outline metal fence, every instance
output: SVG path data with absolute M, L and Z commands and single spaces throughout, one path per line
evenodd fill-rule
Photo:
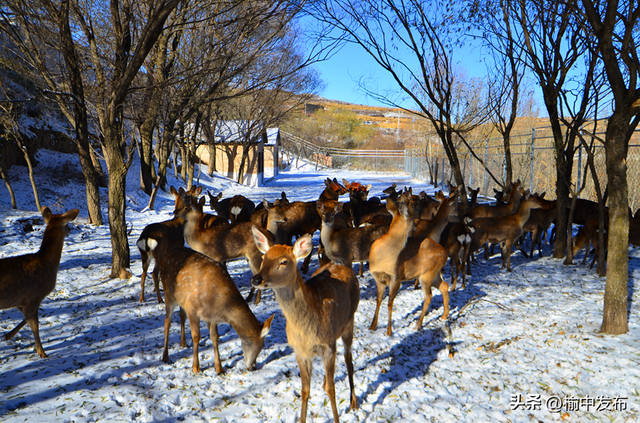
M 281 149 L 286 162 L 293 162 L 295 167 L 301 159 L 315 164 L 316 168 L 321 167 L 330 167 L 342 169 L 384 172 L 405 172 L 405 150 L 355 150 L 318 146 L 289 133 L 281 132 Z
M 553 139 L 550 129 L 546 128 L 533 129 L 531 134 L 512 136 L 511 148 L 513 175 L 514 180 L 520 179 L 525 187 L 539 193 L 546 192 L 548 198 L 554 198 L 556 181 L 555 153 Z M 437 147 L 406 150 L 405 168 L 407 173 L 416 178 L 432 182 L 427 163 L 428 159 L 435 177 L 433 182 L 439 185 L 454 183 L 450 165 L 441 145 Z M 494 197 L 494 189 L 499 189 L 499 185 L 491 178 L 486 170 L 471 154 L 466 146 L 462 146 L 457 149 L 465 184 L 473 188 L 480 187 L 480 195 Z M 484 161 L 492 174 L 503 182 L 505 175 L 505 166 L 504 149 L 501 139 L 493 139 L 475 143 L 472 147 L 476 155 Z M 629 147 L 627 159 L 627 174 L 629 189 L 629 205 L 634 212 L 640 205 L 640 144 L 637 131 Z M 587 169 L 588 174 L 585 181 L 584 176 L 588 154 L 581 146 L 574 156 L 572 181 L 579 190 L 584 179 L 585 187 L 579 197 L 596 201 L 597 199 L 591 172 Z M 595 147 L 594 162 L 600 185 L 603 192 L 607 182 L 604 147 L 600 144 Z M 597 134 L 603 138 L 605 134 Z

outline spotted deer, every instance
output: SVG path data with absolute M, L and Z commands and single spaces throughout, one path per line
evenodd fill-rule
M 358 280 L 353 270 L 338 264 L 330 263 L 318 269 L 310 279 L 304 281 L 297 266 L 297 261 L 311 253 L 313 247 L 310 235 L 304 235 L 295 242 L 294 246 L 270 245 L 263 233 L 254 228 L 255 243 L 265 255 L 259 272 L 253 277 L 252 284 L 259 289 L 272 289 L 286 319 L 286 330 L 288 342 L 293 347 L 299 367 L 302 384 L 302 405 L 300 422 L 306 421 L 312 371 L 312 360 L 317 354 L 322 357 L 325 369 L 324 387 L 329 397 L 335 422 L 339 422 L 339 418 L 335 395 L 335 383 L 334 379 L 336 348 L 336 339 L 341 338 L 344 345 L 344 355 L 351 395 L 350 402 L 350 411 L 358 408 L 353 379 L 354 371 L 351 349 L 354 332 L 354 316 L 358 306 L 360 295 Z
M 224 322 L 231 325 L 240 338 L 247 369 L 253 371 L 258 356 L 264 345 L 264 340 L 270 329 L 274 315 L 261 324 L 250 309 L 237 288 L 224 265 L 203 254 L 187 248 L 180 247 L 163 256 L 160 262 L 160 274 L 165 294 L 164 348 L 162 359 L 165 363 L 169 363 L 168 344 L 172 315 L 176 305 L 180 306 L 181 330 L 181 346 L 185 347 L 185 317 L 189 319 L 193 344 L 193 372 L 200 372 L 199 352 L 200 332 L 200 320 L 206 322 L 213 345 L 215 369 L 217 374 L 221 374 L 223 370 L 218 349 L 218 323 Z
M 79 209 L 72 209 L 63 214 L 53 214 L 48 207 L 43 207 L 41 213 L 46 224 L 40 249 L 35 253 L 0 259 L 0 310 L 18 308 L 24 316 L 23 320 L 10 332 L 5 335 L 4 340 L 10 340 L 27 323 L 31 329 L 35 338 L 36 350 L 40 357 L 44 358 L 48 357 L 42 346 L 39 331 L 38 311 L 42 302 L 55 288 L 65 236 L 71 231 L 67 224 L 77 218 Z
M 376 308 L 370 330 L 377 329 L 379 311 L 387 285 L 389 290 L 387 335 L 392 336 L 392 315 L 393 303 L 402 282 L 409 280 L 418 279 L 425 297 L 422 311 L 416 325 L 416 329 L 421 328 L 423 320 L 429 307 L 432 298 L 431 287 L 436 282 L 443 298 L 443 319 L 448 318 L 449 308 L 448 285 L 441 277 L 441 272 L 447 260 L 447 254 L 443 247 L 429 238 L 422 239 L 408 236 L 414 226 L 414 212 L 407 204 L 407 197 L 399 199 L 391 209 L 394 215 L 393 220 L 388 232 L 373 242 L 369 256 L 369 263 L 370 271 L 376 281 L 377 293 Z

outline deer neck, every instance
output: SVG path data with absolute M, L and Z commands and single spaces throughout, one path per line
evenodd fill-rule
M 507 205 L 509 209 L 509 213 L 515 213 L 519 210 L 519 206 L 521 202 L 522 195 L 518 189 L 515 190 L 515 191 L 511 193 L 509 200 L 508 204 Z
M 526 201 L 521 201 L 518 207 L 516 214 L 517 219 L 520 227 L 523 227 L 526 222 L 529 218 L 532 204 L 529 200 L 524 200 Z
M 260 323 L 248 306 L 243 300 L 235 305 L 235 309 L 227 318 L 230 324 L 238 334 L 239 338 L 252 341 L 253 342 L 257 341 L 260 337 L 261 327 Z
M 184 237 L 190 245 L 193 241 L 200 240 L 201 236 L 200 232 L 204 227 L 204 214 L 199 213 L 194 215 L 192 219 L 185 220 L 184 227 Z
M 415 225 L 413 219 L 410 217 L 406 217 L 399 214 L 393 217 L 393 219 L 388 232 L 384 236 L 386 240 L 386 244 L 389 254 L 398 256 L 405 246 L 410 233 L 413 229 Z
M 37 254 L 43 261 L 50 263 L 57 263 L 56 272 L 60 262 L 65 236 L 63 228 L 57 227 L 46 227 L 40 249 Z
M 309 308 L 317 309 L 317 302 L 322 300 L 317 298 L 312 292 L 306 284 L 298 269 L 296 278 L 286 285 L 272 288 L 279 304 L 288 322 L 294 320 L 299 320 L 300 316 L 305 316 L 309 314 Z

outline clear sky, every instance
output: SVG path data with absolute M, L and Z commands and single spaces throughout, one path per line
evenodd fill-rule
M 362 78 L 368 78 L 368 86 L 377 86 L 379 92 L 394 91 L 397 95 L 402 95 L 394 79 L 373 60 L 373 58 L 360 47 L 352 44 L 347 44 L 328 60 L 320 62 L 315 65 L 326 85 L 326 89 L 320 94 L 324 98 L 358 104 L 374 106 L 387 106 L 367 96 L 358 86 L 358 81 Z M 479 52 L 472 51 L 464 55 L 465 59 L 461 64 L 470 76 L 480 76 L 485 70 L 484 65 L 480 63 Z M 413 103 L 407 100 L 401 103 L 404 107 L 413 108 Z

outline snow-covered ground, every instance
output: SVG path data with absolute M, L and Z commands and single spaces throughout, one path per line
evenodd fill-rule
M 513 273 L 503 271 L 499 254 L 486 261 L 481 257 L 465 290 L 451 292 L 450 334 L 440 319 L 443 301 L 436 290 L 423 330 L 413 330 L 423 301 L 422 293 L 413 289 L 413 283 L 405 283 L 395 301 L 393 337 L 385 335 L 386 298 L 382 308 L 378 330 L 368 330 L 375 306 L 375 284 L 368 270 L 360 280 L 361 293 L 353 347 L 356 389 L 360 409 L 348 413 L 349 393 L 340 341 L 336 370 L 336 393 L 342 422 L 432 421 L 509 422 L 534 421 L 638 421 L 640 417 L 640 349 L 639 306 L 640 252 L 630 248 L 629 333 L 619 336 L 600 335 L 605 281 L 583 265 L 563 266 L 561 261 L 548 258 L 551 251 L 547 245 L 545 257 L 531 261 L 517 252 L 512 257 Z M 161 421 L 292 422 L 299 418 L 301 381 L 293 352 L 287 343 L 284 318 L 271 291 L 265 291 L 260 305 L 249 305 L 260 321 L 277 314 L 254 372 L 246 371 L 239 339 L 230 325 L 220 325 L 220 349 L 225 375 L 215 374 L 211 342 L 204 327 L 200 350 L 202 374 L 193 374 L 190 335 L 187 348 L 180 348 L 177 311 L 170 335 L 170 364 L 162 363 L 164 305 L 157 303 L 149 277 L 146 289 L 146 302 L 138 303 L 141 265 L 135 242 L 146 224 L 171 219 L 172 196 L 162 192 L 155 211 L 144 211 L 148 199 L 138 188 L 138 169 L 134 166 L 129 173 L 127 219 L 131 228 L 131 280 L 109 280 L 111 251 L 108 226 L 89 226 L 84 203 L 84 189 L 75 157 L 42 151 L 36 175 L 43 204 L 59 213 L 78 206 L 82 211 L 65 243 L 56 290 L 43 302 L 40 312 L 40 334 L 49 359 L 37 356 L 31 331 L 26 326 L 11 341 L 0 341 L 0 421 L 15 422 Z M 291 200 L 317 200 L 327 176 L 372 183 L 376 195 L 393 182 L 433 193 L 433 187 L 401 175 L 316 170 L 310 166 L 284 172 L 265 188 L 246 188 L 224 178 L 201 176 L 200 184 L 207 190 L 223 191 L 225 197 L 240 192 L 255 201 L 277 198 L 284 189 Z M 32 232 L 24 232 L 21 219 L 38 217 L 25 168 L 11 169 L 12 185 L 18 196 L 19 211 L 11 210 L 5 184 L 0 184 L 0 258 L 38 250 L 44 227 L 38 223 Z M 331 421 L 331 409 L 322 387 L 323 365 L 316 359 L 309 409 L 309 421 Z M 249 292 L 251 274 L 244 259 L 229 263 L 229 270 L 244 296 Z M 18 310 L 0 310 L 0 335 L 9 332 L 23 318 Z M 311 269 L 318 266 L 314 253 Z

